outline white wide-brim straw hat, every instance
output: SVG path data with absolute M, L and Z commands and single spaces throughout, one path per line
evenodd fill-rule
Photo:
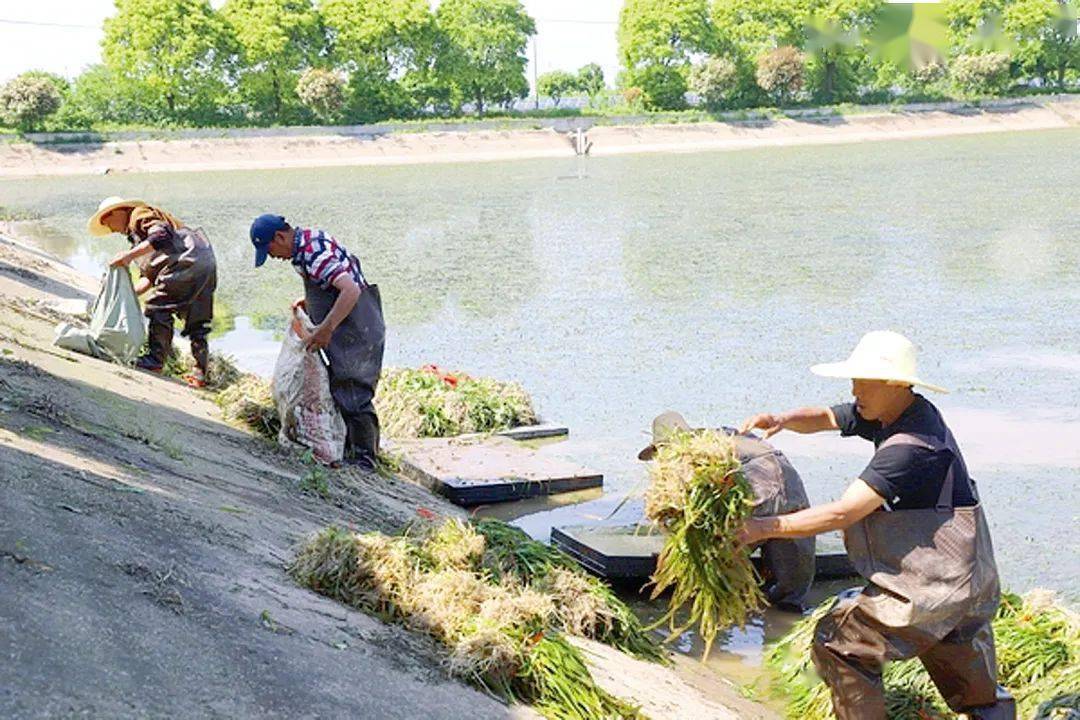
M 924 381 L 919 377 L 917 369 L 917 352 L 913 343 L 901 334 L 891 331 L 872 331 L 863 336 L 846 361 L 818 364 L 811 367 L 811 372 L 822 377 L 889 381 L 923 387 L 936 392 L 947 393 L 947 389 Z
M 145 201 L 134 199 L 127 199 L 116 196 L 110 196 L 101 201 L 98 209 L 88 222 L 88 230 L 90 234 L 96 237 L 102 237 L 115 232 L 102 223 L 102 218 L 109 212 L 115 209 L 122 208 L 131 208 L 146 205 Z

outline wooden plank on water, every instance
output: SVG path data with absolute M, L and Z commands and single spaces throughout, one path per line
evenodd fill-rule
M 494 436 L 460 436 L 451 438 L 426 438 L 393 442 L 393 452 L 399 456 L 404 474 L 411 479 L 445 496 L 456 504 L 467 506 L 506 501 L 603 486 L 603 474 L 577 464 L 534 450 L 506 437 Z
M 664 544 L 664 536 L 646 526 L 629 525 L 625 526 L 573 526 L 551 529 L 551 543 L 569 555 L 590 572 L 607 579 L 647 579 L 655 569 L 657 557 Z M 820 580 L 846 578 L 857 574 L 845 552 L 828 549 L 817 553 L 815 579 Z M 756 554 L 752 559 L 759 562 Z

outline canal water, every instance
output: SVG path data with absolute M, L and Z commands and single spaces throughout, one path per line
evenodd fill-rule
M 1053 587 L 1075 602 L 1080 598 L 1077 486 L 1080 468 L 1080 130 L 1070 130 L 727 152 L 377 168 L 339 168 L 0 180 L 0 204 L 42 217 L 21 230 L 80 268 L 98 273 L 123 240 L 89 238 L 84 223 L 105 195 L 133 196 L 157 203 L 209 234 L 220 263 L 216 348 L 231 353 L 248 369 L 269 373 L 288 305 L 300 292 L 300 282 L 284 263 L 254 270 L 246 227 L 259 212 L 283 213 L 295 225 L 324 227 L 360 257 L 367 277 L 380 285 L 388 324 L 387 365 L 437 365 L 522 382 L 544 419 L 570 426 L 570 438 L 543 449 L 604 472 L 605 492 L 499 510 L 544 540 L 551 525 L 634 522 L 640 517 L 645 468 L 635 458 L 655 414 L 667 409 L 681 410 L 694 425 L 733 424 L 754 412 L 845 401 L 849 384 L 810 375 L 811 363 L 843 359 L 865 330 L 889 328 L 905 333 L 920 346 L 922 375 L 953 393 L 931 396 L 952 426 L 987 507 L 1000 567 L 1009 588 Z M 782 434 L 775 438 L 803 475 L 812 502 L 835 498 L 860 471 L 873 450 L 864 440 Z M 757 647 L 752 630 L 728 645 Z

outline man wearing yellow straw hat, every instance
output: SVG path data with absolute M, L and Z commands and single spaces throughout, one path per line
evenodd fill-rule
M 148 319 L 148 350 L 137 360 L 137 367 L 155 373 L 161 371 L 172 350 L 174 316 L 184 320 L 183 335 L 189 338 L 196 368 L 183 378 L 193 387 L 204 387 L 208 376 L 209 352 L 207 339 L 213 315 L 213 296 L 217 283 L 215 255 L 202 230 L 189 229 L 173 215 L 140 201 L 113 196 L 103 200 L 88 223 L 89 234 L 100 237 L 116 232 L 126 234 L 130 245 L 128 250 L 119 252 L 109 263 L 114 267 L 125 266 L 134 261 L 139 267 L 141 278 L 135 289 L 140 296 L 153 289 L 143 305 Z
M 915 347 L 906 337 L 891 331 L 866 333 L 846 361 L 812 366 L 811 371 L 820 376 L 851 379 L 855 402 L 831 407 L 808 407 L 777 414 L 759 414 L 748 419 L 741 429 L 759 428 L 769 437 L 785 428 L 802 434 L 837 429 L 844 436 L 857 435 L 875 443 L 875 455 L 840 499 L 787 515 L 749 519 L 740 537 L 747 544 L 771 538 L 796 538 L 841 529 L 852 565 L 870 582 L 865 588 L 841 593 L 832 609 L 816 626 L 812 655 L 814 664 L 831 690 L 834 710 L 839 720 L 886 720 L 882 676 L 884 662 L 919 657 L 950 708 L 971 718 L 1014 719 L 1015 707 L 1011 696 L 998 685 L 991 622 L 1001 595 L 988 526 L 958 446 L 936 407 L 912 389 L 917 386 L 944 393 L 944 389 L 919 379 Z

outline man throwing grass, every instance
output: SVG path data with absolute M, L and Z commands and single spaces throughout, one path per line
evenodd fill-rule
M 940 393 L 945 390 L 918 379 L 914 344 L 897 332 L 879 331 L 866 334 L 846 361 L 813 366 L 810 371 L 821 376 L 852 379 L 855 402 L 831 407 L 809 407 L 778 414 L 758 414 L 745 421 L 741 430 L 762 429 L 767 438 L 785 428 L 800 433 L 840 430 L 842 436 L 857 435 L 875 443 L 875 456 L 839 500 L 785 515 L 748 519 L 740 539 L 748 545 L 772 538 L 799 538 L 839 529 L 844 531 L 845 545 L 853 565 L 869 582 L 865 588 L 841 593 L 831 611 L 817 624 L 812 652 L 815 666 L 831 690 L 834 710 L 839 720 L 886 720 L 882 674 L 884 662 L 919 657 L 950 708 L 971 718 L 1015 719 L 1013 698 L 997 682 L 994 640 L 990 623 L 1001 596 L 989 530 L 973 483 L 956 442 L 936 407 L 912 389 L 918 385 Z
M 289 261 L 303 280 L 304 296 L 293 303 L 293 310 L 303 307 L 316 327 L 305 343 L 310 351 L 324 351 L 327 358 L 331 393 L 347 427 L 345 461 L 368 470 L 374 469 L 379 443 L 379 422 L 372 402 L 381 371 L 384 348 L 385 329 L 378 287 L 365 282 L 359 261 L 333 238 L 320 230 L 291 227 L 281 215 L 265 214 L 255 219 L 250 228 L 250 237 L 255 249 L 255 267 L 263 266 L 268 256 Z

